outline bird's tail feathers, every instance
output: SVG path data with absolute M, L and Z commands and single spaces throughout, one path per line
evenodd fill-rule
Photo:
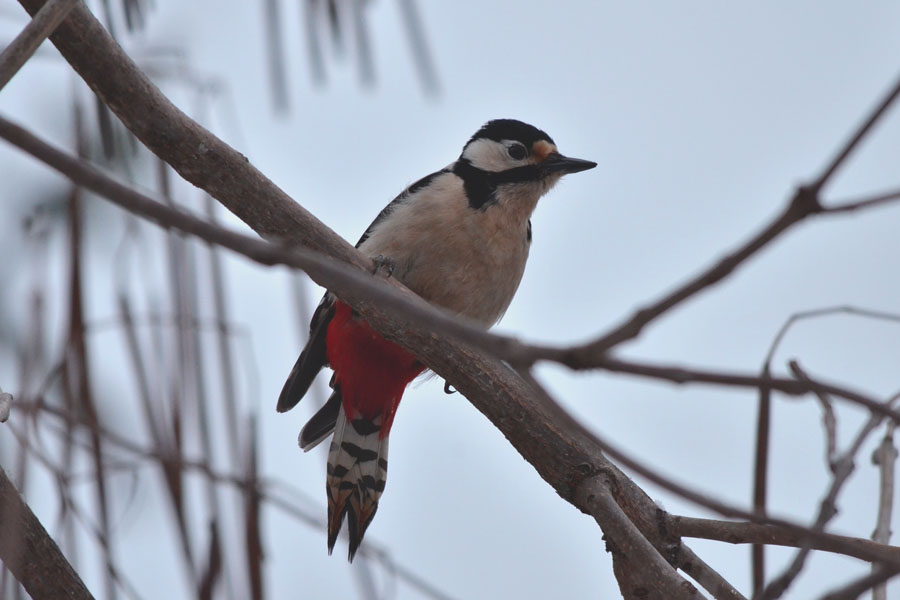
M 349 550 L 348 559 L 352 560 L 376 511 L 385 486 L 387 469 L 388 436 L 381 436 L 383 416 L 377 416 L 373 420 L 356 414 L 352 421 L 348 420 L 341 406 L 329 452 L 326 483 L 328 503 L 328 550 L 331 554 L 345 516 L 348 520 Z
M 340 389 L 335 389 L 325 404 L 313 415 L 302 429 L 299 435 L 298 442 L 301 449 L 307 452 L 326 439 L 335 429 L 341 406 L 342 401 Z

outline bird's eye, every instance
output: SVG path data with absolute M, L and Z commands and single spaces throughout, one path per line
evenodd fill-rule
M 514 160 L 520 160 L 524 159 L 527 155 L 527 151 L 522 144 L 515 143 L 509 146 L 507 150 L 509 156 Z

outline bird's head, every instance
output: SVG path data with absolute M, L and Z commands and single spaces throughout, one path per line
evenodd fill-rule
M 520 121 L 511 119 L 491 120 L 478 130 L 465 145 L 454 170 L 468 182 L 481 182 L 488 185 L 492 197 L 499 186 L 531 189 L 539 196 L 549 190 L 563 175 L 588 170 L 598 165 L 594 162 L 561 155 L 551 137 L 542 130 Z

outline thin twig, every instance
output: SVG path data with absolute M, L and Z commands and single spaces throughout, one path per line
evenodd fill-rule
M 431 95 L 437 95 L 440 91 L 440 86 L 434 64 L 424 31 L 424 27 L 416 5 L 415 0 L 398 0 L 400 14 L 404 24 L 410 44 L 410 51 L 420 77 L 425 92 Z
M 570 359 L 576 365 L 590 364 L 615 345 L 638 336 L 649 323 L 697 293 L 717 283 L 732 273 L 735 269 L 794 225 L 813 214 L 840 214 L 840 210 L 824 209 L 820 202 L 819 193 L 832 176 L 900 94 L 900 77 L 851 137 L 817 178 L 809 185 L 799 187 L 788 204 L 777 217 L 746 243 L 670 293 L 637 312 L 633 316 L 594 341 L 571 350 Z M 857 209 L 877 205 L 879 202 L 856 206 Z
M 75 185 L 70 192 L 68 211 L 69 297 L 67 335 L 65 350 L 65 367 L 63 371 L 63 387 L 65 400 L 71 410 L 83 412 L 90 421 L 99 424 L 100 414 L 94 394 L 91 376 L 90 359 L 85 338 L 84 293 L 83 282 L 84 262 L 82 190 Z M 96 474 L 94 482 L 101 545 L 105 567 L 105 595 L 110 600 L 116 600 L 118 593 L 115 584 L 115 571 L 113 541 L 110 520 L 110 503 L 106 478 L 104 471 L 102 439 L 97 434 L 91 434 L 91 456 Z M 87 142 L 83 127 L 82 115 L 76 102 L 74 106 L 74 126 L 77 151 L 80 160 L 87 156 Z M 65 460 L 67 470 L 71 465 L 71 456 Z
M 717 571 L 699 557 L 686 544 L 680 543 L 675 566 L 690 576 L 712 595 L 715 600 L 746 600 L 745 596 L 741 593 Z
M 881 585 L 885 584 L 890 578 L 900 574 L 900 567 L 878 566 L 870 573 L 836 590 L 829 592 L 822 596 L 821 600 L 856 600 L 867 591 Z
M 669 515 L 667 522 L 667 529 L 676 536 L 713 540 L 734 544 L 773 545 L 798 548 L 804 543 L 804 538 L 796 533 L 781 527 L 743 521 L 729 521 L 674 515 Z M 835 553 L 874 563 L 885 561 L 892 562 L 900 566 L 900 547 L 879 543 L 863 538 L 824 533 L 811 541 L 811 547 L 815 550 Z
M 900 190 L 893 190 L 885 192 L 867 197 L 843 201 L 827 207 L 823 210 L 828 213 L 832 213 L 853 212 L 858 210 L 871 208 L 883 204 L 892 203 L 900 198 Z
M 833 471 L 832 481 L 821 502 L 817 516 L 811 529 L 817 533 L 823 533 L 826 525 L 837 513 L 837 498 L 842 488 L 854 470 L 855 457 L 868 436 L 883 420 L 883 415 L 873 412 L 862 427 L 850 446 L 836 462 Z M 803 568 L 812 548 L 811 539 L 803 543 L 789 566 L 785 569 L 783 573 L 770 582 L 760 593 L 754 596 L 754 600 L 774 600 L 780 597 L 794 581 Z M 889 406 L 900 398 L 900 393 L 883 402 L 885 406 Z
M 196 418 L 191 421 L 196 430 L 190 436 L 198 439 L 205 460 L 214 465 L 216 455 L 211 430 L 212 424 L 206 388 L 204 354 L 198 329 L 189 325 L 196 318 L 198 297 L 195 254 L 189 241 L 175 231 L 169 231 L 166 237 L 166 255 L 169 265 L 168 273 L 170 278 L 170 301 L 177 315 L 178 323 L 174 338 L 178 359 L 173 366 L 175 370 L 175 379 L 180 385 L 179 394 L 186 406 L 191 406 L 196 412 Z M 207 575 L 215 579 L 211 580 L 201 578 L 199 589 L 204 592 L 211 590 L 221 576 L 228 598 L 234 598 L 235 587 L 231 581 L 234 575 L 232 570 L 222 571 L 213 559 L 217 560 L 218 542 L 222 539 L 219 530 L 223 521 L 221 505 L 217 488 L 207 480 L 205 487 L 207 517 L 209 521 L 208 564 Z M 156 160 L 159 191 L 168 207 L 174 209 L 178 208 L 169 179 L 169 167 L 163 160 Z M 235 440 L 232 445 L 240 443 Z
M 885 434 L 880 445 L 873 454 L 872 459 L 873 463 L 879 467 L 880 477 L 878 514 L 875 529 L 872 536 L 873 541 L 888 544 L 891 534 L 891 525 L 894 491 L 894 470 L 898 453 L 893 442 L 893 436 L 896 423 L 891 422 L 887 425 Z M 887 600 L 886 584 L 879 584 L 873 588 L 872 600 Z M 878 568 L 873 565 L 873 574 Z
M 898 78 L 891 88 L 887 91 L 883 97 L 855 131 L 812 185 L 813 190 L 817 193 L 821 191 L 837 170 L 846 160 L 863 139 L 872 129 L 877 122 L 897 99 L 900 94 L 900 78 Z
M 67 470 L 68 466 L 55 464 L 45 451 L 32 445 L 24 434 L 14 427 L 10 429 L 24 454 L 36 458 L 41 465 L 45 467 L 52 477 L 59 491 L 59 502 L 63 504 L 66 514 L 73 516 L 73 522 L 79 525 L 92 536 L 101 547 L 106 543 L 102 532 L 98 526 L 78 504 L 75 500 L 69 486 L 77 478 Z M 122 590 L 125 595 L 135 600 L 141 600 L 141 597 L 134 586 L 114 564 L 108 562 L 107 567 L 109 576 L 115 585 Z M 96 477 L 96 471 L 84 474 L 87 481 L 93 481 Z M 91 447 L 89 443 L 83 443 L 82 447 L 86 452 L 91 452 Z M 105 470 L 111 465 L 105 464 Z
M 269 79 L 274 112 L 283 114 L 287 112 L 289 108 L 287 81 L 287 71 L 285 67 L 285 53 L 282 32 L 282 20 L 279 14 L 279 0 L 265 0 L 263 4 L 266 48 Z
M 771 423 L 771 387 L 766 384 L 759 386 L 759 395 L 755 450 L 753 490 L 752 507 L 755 513 L 765 515 L 767 511 L 768 471 Z M 751 574 L 754 594 L 760 592 L 765 584 L 765 546 L 761 544 L 754 544 L 751 551 Z M 760 378 L 766 380 L 771 378 L 769 359 L 767 359 L 763 366 Z
M 239 448 L 236 442 L 239 438 L 238 415 L 238 404 L 235 380 L 237 371 L 235 367 L 230 338 L 225 325 L 230 319 L 225 290 L 226 285 L 220 250 L 216 245 L 208 245 L 211 293 L 213 298 L 213 316 L 217 324 L 216 337 L 219 362 L 226 427 L 231 444 L 231 459 L 234 464 L 238 462 L 240 455 Z M 217 203 L 209 196 L 204 194 L 204 206 L 207 218 L 213 224 L 217 224 L 216 209 Z
M 179 456 L 172 465 L 174 469 L 196 471 L 212 482 L 229 485 L 244 493 L 258 494 L 261 501 L 267 502 L 282 512 L 299 521 L 318 530 L 324 530 L 324 523 L 321 518 L 299 507 L 297 501 L 302 499 L 312 506 L 316 502 L 302 491 L 279 480 L 251 478 L 219 472 L 213 468 L 204 460 L 197 460 Z M 360 554 L 379 561 L 402 581 L 427 597 L 439 600 L 453 600 L 410 568 L 394 562 L 389 551 L 373 541 L 367 541 L 367 545 L 360 548 Z M 155 449 L 144 449 L 130 438 L 100 426 L 97 431 L 110 445 L 151 463 L 155 461 L 173 461 L 172 457 L 161 454 Z M 63 410 L 38 402 L 23 402 L 21 408 L 23 414 L 43 414 L 55 417 L 64 423 L 89 428 L 94 426 Z M 77 442 L 86 450 L 91 449 L 86 441 Z M 276 495 L 276 488 L 284 490 Z
M 759 399 L 755 451 L 753 506 L 756 513 L 765 514 L 766 504 L 770 424 L 771 408 L 771 387 L 762 384 L 759 388 Z M 775 354 L 790 329 L 801 321 L 839 314 L 843 314 L 896 322 L 900 322 L 900 315 L 845 305 L 821 308 L 794 313 L 785 320 L 774 337 L 764 360 L 760 377 L 765 380 L 771 378 L 771 365 Z M 755 543 L 751 552 L 751 568 L 754 593 L 759 593 L 765 585 L 765 545 Z M 833 462 L 833 451 L 828 451 L 829 469 Z
M 844 545 L 842 537 L 827 534 L 782 518 L 760 515 L 720 501 L 689 488 L 662 474 L 634 458 L 601 436 L 595 435 L 595 440 L 601 447 L 604 453 L 619 463 L 664 489 L 682 498 L 726 517 L 746 520 L 756 525 L 777 528 L 781 539 L 787 539 L 790 535 L 800 543 L 806 540 L 827 545 L 830 551 L 850 555 L 874 562 L 883 562 L 900 567 L 900 554 L 880 552 L 881 549 L 852 541 Z M 540 384 L 530 377 L 530 384 L 541 390 Z M 888 402 L 895 402 L 900 396 L 894 396 Z
M 832 472 L 836 469 L 837 433 L 836 428 L 837 426 L 836 417 L 831 400 L 826 394 L 817 388 L 813 388 L 813 393 L 822 408 L 822 416 L 826 439 L 826 464 Z M 789 361 L 789 368 L 797 379 L 809 383 L 813 382 L 808 375 L 800 366 L 796 360 Z
M 819 530 L 794 523 L 785 519 L 757 514 L 725 503 L 688 488 L 640 462 L 601 436 L 595 435 L 596 440 L 606 455 L 664 489 L 679 496 L 684 499 L 715 512 L 725 517 L 743 519 L 759 525 L 778 526 L 787 533 L 798 536 L 800 540 L 840 545 L 836 537 L 826 534 Z M 865 558 L 872 561 L 879 561 L 900 567 L 900 555 L 889 559 L 879 554 L 871 554 Z M 861 431 L 854 448 L 861 444 L 861 440 L 872 430 L 868 426 L 877 419 L 880 423 L 881 417 L 873 415 L 866 427 Z M 856 546 L 848 549 L 847 554 L 866 552 L 868 549 Z M 887 403 L 891 403 L 898 399 L 899 395 L 891 398 Z
M 875 400 L 867 395 L 813 378 L 806 381 L 782 378 L 761 378 L 751 375 L 731 372 L 703 370 L 670 365 L 656 365 L 644 362 L 636 362 L 613 358 L 604 358 L 600 364 L 601 368 L 611 372 L 624 373 L 668 381 L 677 384 L 698 383 L 750 388 L 758 388 L 762 386 L 768 386 L 787 395 L 798 396 L 817 391 L 839 397 L 864 407 L 876 414 L 900 422 L 900 412 L 889 405 Z
M 19 34 L 0 54 L 0 91 L 8 83 L 34 53 L 41 44 L 59 25 L 66 17 L 71 10 L 81 0 L 47 0 L 34 17 Z

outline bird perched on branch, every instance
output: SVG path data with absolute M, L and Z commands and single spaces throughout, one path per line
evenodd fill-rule
M 564 175 L 593 168 L 597 163 L 561 156 L 551 138 L 543 131 L 517 120 L 503 119 L 488 122 L 470 138 L 456 162 L 415 182 L 384 208 L 355 245 L 426 301 L 490 327 L 505 313 L 521 281 L 532 238 L 531 215 L 539 199 Z M 326 365 L 333 369 L 331 397 L 301 430 L 299 444 L 306 452 L 333 433 L 327 465 L 328 547 L 330 555 L 346 514 L 349 528 L 349 558 L 351 562 L 375 513 L 386 482 L 388 435 L 405 387 L 426 368 L 413 355 L 379 335 L 357 313 L 330 293 L 326 293 L 311 319 L 309 339 L 285 383 L 276 407 L 280 413 L 289 410 L 305 395 L 318 372 Z

